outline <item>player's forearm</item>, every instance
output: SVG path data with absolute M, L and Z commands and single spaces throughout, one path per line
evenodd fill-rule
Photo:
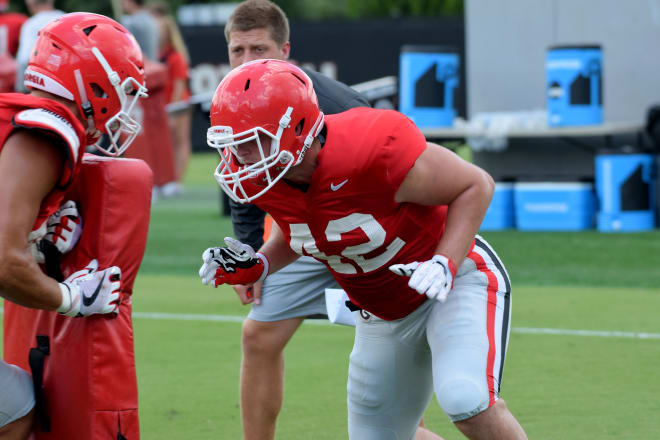
M 299 255 L 292 251 L 287 245 L 283 246 L 267 246 L 268 243 L 259 251 L 268 257 L 269 265 L 269 275 L 296 261 L 299 257 Z
M 477 180 L 448 205 L 447 218 L 445 230 L 436 250 L 436 254 L 440 254 L 450 258 L 457 266 L 461 264 L 468 252 L 474 238 L 478 231 L 490 203 L 494 188 L 494 183 L 492 179 L 487 173 L 483 172 Z
M 62 295 L 57 281 L 44 275 L 32 258 L 30 252 L 20 252 L 9 250 L 2 253 L 0 257 L 0 295 L 6 299 L 15 303 L 26 307 L 49 310 L 55 310 L 62 304 Z
M 293 251 L 286 240 L 284 235 L 275 222 L 273 224 L 269 238 L 265 244 L 261 247 L 260 252 L 264 254 L 268 258 L 269 264 L 269 273 L 273 273 L 277 271 L 298 259 L 300 256 Z

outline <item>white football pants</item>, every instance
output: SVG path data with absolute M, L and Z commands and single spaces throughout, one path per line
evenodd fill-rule
M 428 405 L 434 392 L 442 409 L 454 422 L 469 418 L 489 408 L 498 398 L 510 327 L 510 283 L 506 270 L 493 250 L 481 237 L 477 236 L 475 247 L 459 268 L 452 290 L 444 303 L 429 299 L 410 315 L 396 321 L 385 321 L 363 311 L 354 312 L 357 324 L 354 346 L 350 359 L 348 383 L 348 420 L 349 440 L 408 440 L 413 438 L 419 421 Z

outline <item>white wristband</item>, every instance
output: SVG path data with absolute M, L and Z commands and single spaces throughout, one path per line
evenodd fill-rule
M 78 310 L 74 310 L 74 306 L 73 295 L 70 288 L 67 284 L 63 283 L 58 283 L 61 291 L 62 300 L 61 304 L 56 311 L 67 316 L 75 316 L 78 314 Z
M 263 262 L 264 268 L 263 272 L 262 274 L 257 281 L 257 282 L 261 282 L 262 281 L 267 277 L 269 270 L 269 262 L 267 258 L 263 253 L 257 251 L 256 256 Z

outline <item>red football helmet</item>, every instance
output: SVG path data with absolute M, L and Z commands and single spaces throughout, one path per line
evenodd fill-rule
M 117 156 L 123 153 L 140 131 L 142 125 L 130 115 L 140 97 L 146 97 L 147 90 L 144 84 L 144 68 L 142 51 L 132 34 L 116 21 L 101 15 L 90 13 L 73 13 L 60 16 L 41 29 L 24 76 L 24 86 L 34 89 L 40 89 L 75 102 L 88 122 L 88 133 L 92 139 L 98 140 L 101 132 L 109 135 L 108 147 L 95 146 L 108 156 Z
M 323 127 L 323 114 L 320 110 L 311 80 L 301 69 L 285 61 L 268 59 L 249 62 L 235 68 L 220 83 L 213 97 L 210 113 L 211 125 L 207 133 L 207 144 L 219 151 L 221 159 L 214 176 L 228 196 L 238 202 L 247 203 L 262 195 L 284 176 L 289 169 L 301 162 L 307 150 Z M 260 155 L 260 160 L 250 164 L 241 164 L 237 155 L 237 149 L 242 143 L 256 141 Z M 255 194 L 248 194 L 242 183 L 250 179 L 262 188 Z M 260 141 L 260 135 L 270 137 L 270 149 Z

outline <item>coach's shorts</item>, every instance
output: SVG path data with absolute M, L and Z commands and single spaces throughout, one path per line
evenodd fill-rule
M 354 312 L 357 324 L 354 347 L 350 357 L 348 384 L 348 417 L 349 436 L 350 440 L 408 440 L 413 438 L 417 426 L 434 392 L 443 411 L 455 422 L 469 418 L 489 408 L 498 398 L 510 324 L 510 284 L 505 269 L 489 245 L 478 236 L 475 247 L 460 266 L 452 290 L 444 303 L 429 299 L 407 317 L 393 321 L 386 321 L 373 316 L 364 311 Z
M 325 265 L 310 257 L 301 257 L 295 262 L 266 278 L 264 282 L 262 293 L 262 303 L 258 305 L 253 305 L 248 317 L 257 321 L 276 321 L 320 314 L 327 315 L 325 300 L 325 288 L 339 288 L 337 284 Z
M 27 415 L 34 406 L 35 402 L 32 379 L 30 375 L 25 371 L 14 365 L 11 365 L 0 359 L 0 428 Z

